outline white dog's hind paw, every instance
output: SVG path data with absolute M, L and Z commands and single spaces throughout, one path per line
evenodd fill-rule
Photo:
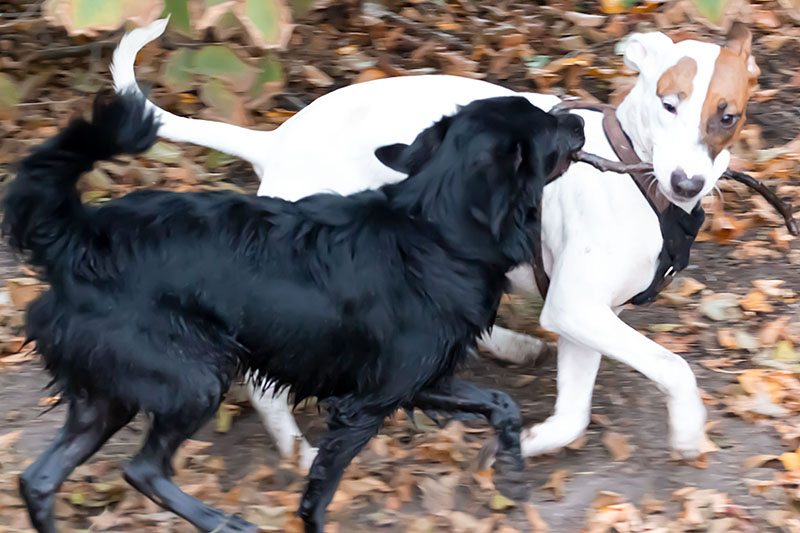
M 586 425 L 575 423 L 570 424 L 568 420 L 559 420 L 552 417 L 542 423 L 525 429 L 521 434 L 521 447 L 523 457 L 529 457 L 557 452 L 579 438 L 584 432 Z
M 491 353 L 496 359 L 516 364 L 528 364 L 534 362 L 553 351 L 545 340 L 495 326 L 490 334 L 484 334 L 479 340 L 480 347 Z

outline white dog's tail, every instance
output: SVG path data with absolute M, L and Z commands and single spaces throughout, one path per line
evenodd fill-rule
M 262 166 L 260 160 L 264 155 L 270 132 L 257 131 L 216 121 L 200 120 L 177 116 L 162 109 L 148 100 L 148 107 L 153 110 L 157 119 L 162 122 L 157 135 L 175 141 L 192 143 L 212 148 L 245 159 L 255 167 L 257 173 L 261 175 Z M 120 93 L 127 90 L 141 92 L 135 77 L 134 66 L 136 55 L 145 45 L 159 37 L 165 31 L 169 17 L 156 21 L 144 27 L 136 29 L 124 35 L 120 43 L 114 52 L 110 68 L 116 91 Z

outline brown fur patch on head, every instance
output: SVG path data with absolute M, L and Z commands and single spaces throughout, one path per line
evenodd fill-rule
M 689 57 L 682 57 L 677 63 L 665 71 L 658 80 L 657 87 L 657 95 L 661 98 L 670 95 L 676 95 L 681 100 L 691 97 L 694 79 L 697 72 L 697 64 L 695 60 Z
M 746 106 L 750 90 L 750 86 L 747 65 L 741 56 L 724 47 L 720 52 L 715 64 L 715 68 L 702 109 L 701 120 L 704 142 L 708 146 L 710 154 L 714 158 L 735 140 L 741 130 L 745 120 Z

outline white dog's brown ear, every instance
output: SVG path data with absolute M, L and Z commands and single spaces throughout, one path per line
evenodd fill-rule
M 649 33 L 637 33 L 630 36 L 625 46 L 624 59 L 625 64 L 630 68 L 640 73 L 647 74 L 655 69 L 658 65 L 658 58 L 660 54 L 663 58 L 665 48 L 674 45 L 673 41 L 667 36 L 660 32 L 651 32 Z
M 726 47 L 733 52 L 740 56 L 745 60 L 749 77 L 752 85 L 760 74 L 760 70 L 752 54 L 752 33 L 746 25 L 740 22 L 735 22 L 728 33 Z

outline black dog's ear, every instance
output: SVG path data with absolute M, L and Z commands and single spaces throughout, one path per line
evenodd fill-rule
M 376 157 L 386 166 L 399 172 L 408 173 L 406 155 L 409 145 L 402 143 L 391 144 L 393 145 L 382 146 L 375 150 Z
M 375 155 L 385 165 L 394 170 L 408 174 L 412 174 L 420 170 L 431 158 L 443 141 L 452 120 L 451 116 L 446 116 L 421 132 L 410 145 L 399 143 L 376 148 Z

